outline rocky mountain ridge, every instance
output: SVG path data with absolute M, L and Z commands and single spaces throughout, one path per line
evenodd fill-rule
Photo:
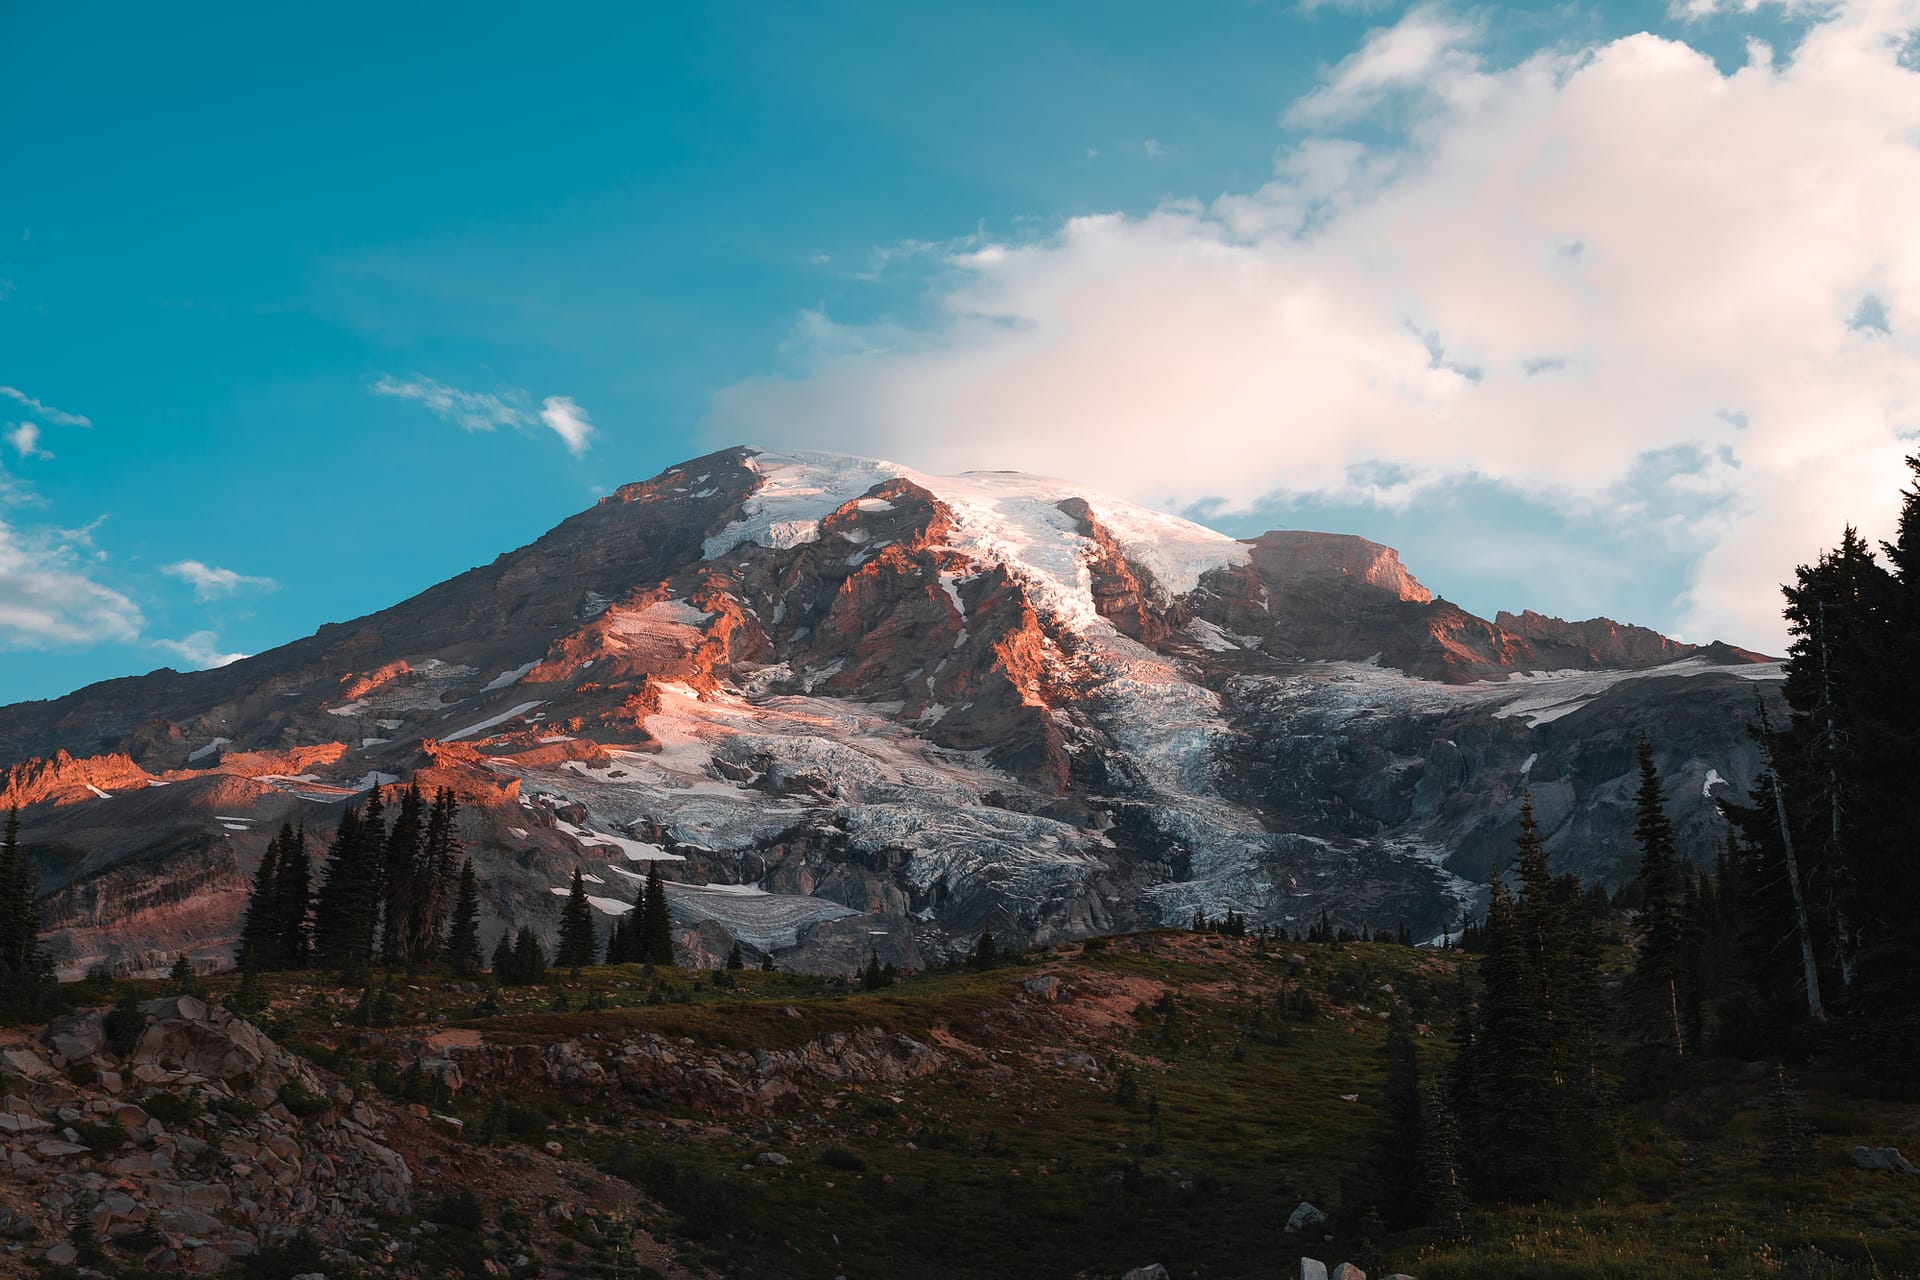
M 1437 932 L 1458 914 L 1510 837 L 1521 790 L 1530 790 L 1563 866 L 1617 879 L 1635 735 L 1646 728 L 1661 742 L 1682 833 L 1704 843 L 1717 823 L 1711 797 L 1750 785 L 1757 765 L 1743 725 L 1779 667 L 1730 646 L 1683 647 L 1643 629 L 1506 614 L 1489 623 L 1428 592 L 1389 549 L 1351 536 L 1276 532 L 1243 542 L 1061 482 L 1003 472 L 934 478 L 879 460 L 727 449 L 622 488 L 533 543 L 383 611 L 219 670 L 110 681 L 55 700 L 0 709 L 0 796 L 21 804 L 62 968 L 156 969 L 176 952 L 224 958 L 260 848 L 284 820 L 322 834 L 367 787 L 411 777 L 463 796 L 462 838 L 481 869 L 490 919 L 551 927 L 563 887 L 580 865 L 604 918 L 628 907 L 649 862 L 667 874 L 682 946 L 695 956 L 722 956 L 732 941 L 800 967 L 850 968 L 869 953 L 914 967 L 968 945 L 980 930 L 1041 942 L 1226 910 L 1293 928 L 1327 910 L 1345 921 Z

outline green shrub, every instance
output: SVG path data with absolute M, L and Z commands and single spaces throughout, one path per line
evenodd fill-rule
M 824 1166 L 848 1172 L 865 1172 L 868 1167 L 867 1161 L 857 1153 L 846 1147 L 836 1145 L 827 1147 L 819 1154 L 818 1161 Z
M 309 1118 L 323 1114 L 331 1108 L 330 1100 L 307 1089 L 299 1081 L 290 1081 L 280 1089 L 278 1099 L 296 1117 Z

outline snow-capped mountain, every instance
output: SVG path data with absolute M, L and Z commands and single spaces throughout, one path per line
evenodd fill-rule
M 1245 542 L 1063 482 L 999 471 L 934 478 L 882 460 L 733 448 L 624 488 L 525 547 L 383 611 L 219 670 L 108 681 L 57 700 L 0 709 L 1 804 L 21 804 L 62 966 L 157 967 L 182 950 L 225 954 L 261 847 L 284 819 L 328 833 L 342 807 L 374 784 L 405 778 L 455 787 L 494 918 L 550 927 L 573 868 L 582 864 L 603 912 L 626 910 L 650 861 L 661 866 L 688 948 L 716 956 L 735 938 L 792 966 L 848 968 L 867 955 L 922 965 L 992 929 L 1005 941 L 1058 938 L 1224 911 L 1293 926 L 1318 917 L 1437 933 L 1508 847 L 1522 790 L 1529 790 L 1561 867 L 1611 880 L 1628 845 L 1634 740 L 1643 728 L 1658 741 L 1682 832 L 1706 855 L 1716 837 L 1712 796 L 1750 786 L 1757 762 L 1745 731 L 1755 695 L 1777 689 L 1778 664 L 1729 646 L 1686 647 L 1637 627 L 1506 614 L 1489 623 L 1431 595 L 1387 548 L 1348 536 L 1279 531 Z

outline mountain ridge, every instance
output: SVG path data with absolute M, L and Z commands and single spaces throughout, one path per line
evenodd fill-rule
M 1606 706 L 1704 703 L 1679 735 L 1678 786 L 1748 785 L 1755 767 L 1735 713 L 1778 669 L 1739 649 L 1686 647 L 1641 629 L 1509 615 L 1520 627 L 1479 619 L 1426 590 L 1390 549 L 1352 536 L 1279 531 L 1242 541 L 1063 482 L 999 471 L 935 478 L 881 460 L 731 448 L 622 487 L 530 543 L 396 604 L 215 671 L 127 678 L 0 710 L 6 793 L 21 798 L 67 967 L 230 945 L 233 900 L 272 825 L 305 817 L 318 829 L 367 786 L 422 774 L 470 797 L 462 834 L 488 871 L 490 917 L 543 923 L 573 866 L 587 867 L 610 914 L 645 861 L 673 875 L 675 913 L 696 952 L 755 936 L 790 963 L 838 966 L 878 945 L 903 965 L 922 963 L 987 927 L 1017 938 L 1063 937 L 1234 906 L 1260 921 L 1331 907 L 1359 921 L 1393 913 L 1436 929 L 1471 893 L 1452 872 L 1478 872 L 1511 819 L 1517 783 L 1541 792 L 1569 858 L 1599 871 L 1616 801 L 1569 722 L 1615 736 Z M 98 892 L 136 865 L 193 881 L 180 897 L 115 921 Z M 1437 761 L 1478 780 L 1471 803 L 1425 809 L 1420 786 Z M 1557 796 L 1560 749 L 1521 751 L 1540 736 L 1567 738 L 1568 797 Z M 127 789 L 90 781 L 112 756 Z

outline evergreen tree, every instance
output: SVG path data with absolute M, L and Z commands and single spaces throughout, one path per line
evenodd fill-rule
M 741 947 L 738 940 L 733 940 L 726 962 L 726 969 L 737 971 L 744 969 L 745 965 Z
M 561 918 L 555 964 L 574 972 L 595 962 L 598 947 L 592 907 L 585 890 L 583 872 L 576 866 Z
M 1765 1135 L 1770 1167 L 1775 1176 L 1796 1183 L 1809 1172 L 1813 1162 L 1814 1147 L 1812 1130 L 1804 1118 L 1804 1105 L 1784 1067 L 1776 1063 L 1769 1093 L 1765 1126 Z
M 457 890 L 458 870 L 463 860 L 456 827 L 458 801 L 451 789 L 442 788 L 435 793 L 424 834 L 420 874 L 416 877 L 409 903 L 409 944 L 415 960 L 429 962 L 439 959 L 446 943 L 449 909 Z
M 993 968 L 998 962 L 998 951 L 997 944 L 991 931 L 986 929 L 981 935 L 969 959 L 970 966 L 978 971 Z
M 876 949 L 870 947 L 869 961 L 862 973 L 861 978 L 863 989 L 870 991 L 882 989 L 884 981 Z
M 362 981 L 369 972 L 375 956 L 384 892 L 384 862 L 387 839 L 383 799 L 377 785 L 362 810 L 349 809 L 344 813 L 328 853 L 326 876 L 315 906 L 315 943 L 321 963 L 342 971 L 349 981 Z
M 311 863 L 307 853 L 304 825 L 298 828 L 284 823 L 280 833 L 275 878 L 275 920 L 282 932 L 276 954 L 279 965 L 287 969 L 303 969 L 310 963 L 312 947 L 309 917 L 312 908 Z
M 403 790 L 384 844 L 382 861 L 384 888 L 380 958 L 389 966 L 412 963 L 419 957 L 410 929 L 414 916 L 414 902 L 426 873 L 423 850 L 425 830 L 425 803 L 417 782 Z
M 514 962 L 513 929 L 509 926 L 503 930 L 492 953 L 491 962 L 491 970 L 496 980 L 503 984 L 512 984 L 515 970 Z
M 480 971 L 483 964 L 479 934 L 479 903 L 476 876 L 471 859 L 462 860 L 445 948 L 446 958 L 457 975 L 470 976 Z
M 1408 1018 L 1397 1013 L 1390 1020 L 1383 1053 L 1385 1067 L 1379 1121 L 1366 1154 L 1355 1165 L 1351 1182 L 1342 1197 L 1344 1215 L 1350 1218 L 1366 1210 L 1374 1211 L 1389 1229 L 1398 1230 L 1421 1224 L 1425 1215 L 1424 1172 L 1419 1154 L 1424 1150 L 1423 1107 L 1417 1056 Z
M 177 995 L 199 996 L 201 990 L 196 970 L 187 953 L 181 952 L 169 972 L 167 986 L 170 993 Z
M 41 927 L 37 903 L 37 873 L 31 857 L 20 842 L 18 808 L 9 811 L 0 840 L 0 1013 L 23 1017 L 40 1016 L 55 996 L 53 968 L 40 940 Z
M 1469 1200 L 1460 1158 L 1460 1135 L 1458 1123 L 1444 1093 L 1437 1085 L 1430 1084 L 1424 1089 L 1421 1128 L 1420 1168 L 1422 1177 L 1421 1190 L 1426 1224 L 1445 1238 L 1456 1238 L 1464 1234 Z
M 640 907 L 639 938 L 640 959 L 643 963 L 670 966 L 675 964 L 672 923 L 666 891 L 656 863 L 649 863 L 649 870 Z
M 1638 749 L 1640 781 L 1636 799 L 1636 838 L 1640 852 L 1641 906 L 1635 917 L 1639 935 L 1629 990 L 1628 1039 L 1632 1063 L 1642 1080 L 1665 1073 L 1687 1055 L 1680 981 L 1687 925 L 1682 893 L 1682 880 L 1672 824 L 1665 812 L 1661 782 L 1650 741 L 1642 734 Z
M 546 980 L 548 964 L 543 943 L 531 927 L 522 927 L 516 936 L 513 947 L 512 958 L 513 981 L 521 985 L 538 985 Z

